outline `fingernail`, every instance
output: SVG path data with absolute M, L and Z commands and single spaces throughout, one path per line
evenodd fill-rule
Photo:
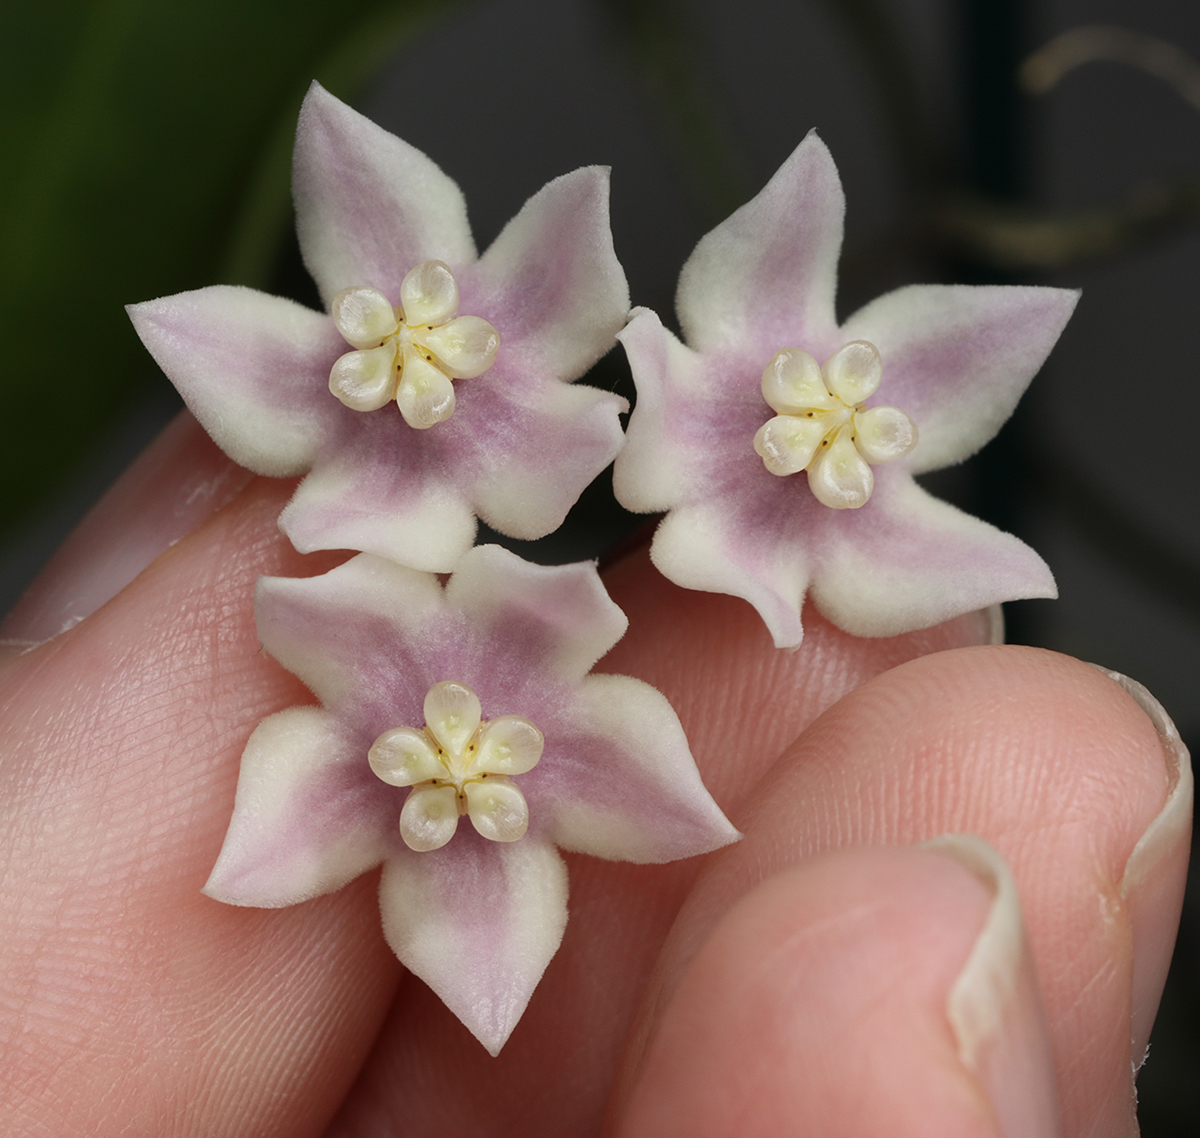
M 188 412 L 181 413 L 112 486 L 64 542 L 0 626 L 0 654 L 13 655 L 31 649 L 83 620 L 119 592 L 162 552 L 200 525 L 244 487 L 252 476 L 221 453 Z
M 1058 1110 L 1052 1061 L 1040 996 L 1025 935 L 1015 883 L 1001 856 L 978 836 L 944 835 L 920 845 L 958 861 L 992 891 L 994 898 L 989 914 L 960 975 L 952 987 L 947 1003 L 947 1014 L 963 1064 L 976 1075 L 993 1106 L 1003 1138 L 1051 1138 L 1058 1134 Z
M 1133 954 L 1131 1060 L 1136 1071 L 1145 1060 L 1151 1030 L 1169 968 L 1185 886 L 1190 840 L 1194 784 L 1189 752 L 1165 709 L 1143 685 L 1121 674 L 1095 665 L 1125 690 L 1149 717 L 1160 739 L 1165 762 L 1168 791 L 1163 808 L 1139 839 L 1126 863 L 1119 889 L 1130 922 Z

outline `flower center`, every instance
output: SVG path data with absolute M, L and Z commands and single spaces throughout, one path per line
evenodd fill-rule
M 488 722 L 481 719 L 481 704 L 476 694 L 465 684 L 446 680 L 431 687 L 424 701 L 425 728 L 395 727 L 378 736 L 367 757 L 374 774 L 390 785 L 413 788 L 404 803 L 399 822 L 402 838 L 411 849 L 421 852 L 439 848 L 451 840 L 461 815 L 467 815 L 478 833 L 491 840 L 508 842 L 520 839 L 528 828 L 528 807 L 523 794 L 511 777 L 531 770 L 541 758 L 544 736 L 532 722 L 519 716 L 502 716 Z
M 918 427 L 903 411 L 891 406 L 866 407 L 866 401 L 879 388 L 883 372 L 879 351 L 868 341 L 851 341 L 832 355 L 822 367 L 808 352 L 787 347 L 776 354 L 762 373 L 763 398 L 777 414 L 760 428 L 754 438 L 754 447 L 769 472 L 783 477 L 806 469 L 811 490 L 820 503 L 835 509 L 858 508 L 867 502 L 875 485 L 871 466 L 894 460 L 910 452 L 918 444 Z
M 361 412 L 376 410 L 394 398 L 407 425 L 423 430 L 449 418 L 456 407 L 453 380 L 478 377 L 493 364 L 500 341 L 494 326 L 477 316 L 458 316 L 459 294 L 453 274 L 446 264 L 432 259 L 417 266 L 406 275 L 400 287 L 401 305 L 394 309 L 387 297 L 374 288 L 359 286 L 343 289 L 333 300 L 332 315 L 339 332 L 356 350 L 341 356 L 332 367 L 329 383 L 331 392 L 348 407 Z

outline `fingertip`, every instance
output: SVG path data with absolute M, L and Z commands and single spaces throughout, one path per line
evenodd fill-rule
M 952 857 L 916 848 L 858 848 L 829 853 L 800 862 L 763 881 L 725 913 L 684 969 L 654 1030 L 614 1132 L 622 1138 L 689 1136 L 866 1135 L 1050 1135 L 1055 1133 L 1049 1069 L 1013 1067 L 989 1084 L 966 1062 L 948 1013 L 952 993 L 971 962 L 996 903 L 997 889 Z M 1007 1129 L 992 1097 L 998 1086 L 1003 1095 L 1042 1106 L 1023 1115 L 1021 1130 Z M 1014 1013 L 1033 1018 L 1032 1034 L 1044 1033 L 1035 1003 Z
M 1018 882 L 1058 1070 L 1064 1125 L 1068 1131 L 1134 1125 L 1130 1060 L 1131 1015 L 1146 1028 L 1169 953 L 1187 847 L 1177 831 L 1168 845 L 1172 852 L 1127 899 L 1121 885 L 1133 850 L 1164 809 L 1179 770 L 1169 773 L 1159 735 L 1144 710 L 1095 668 L 1043 650 L 1015 647 L 977 647 L 925 656 L 894 669 L 857 688 L 818 719 L 754 789 L 733 819 L 746 839 L 715 862 L 698 884 L 671 936 L 675 950 L 685 957 L 733 899 L 779 868 L 833 847 L 918 842 L 942 832 L 979 833 L 1004 854 Z

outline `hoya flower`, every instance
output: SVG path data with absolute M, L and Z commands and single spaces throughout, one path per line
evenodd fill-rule
M 807 592 L 829 620 L 856 636 L 892 636 L 1006 600 L 1056 595 L 1053 579 L 1042 559 L 1020 541 L 928 495 L 913 476 L 965 460 L 996 433 L 1053 346 L 1078 298 L 1071 291 L 1033 287 L 914 285 L 883 295 L 838 325 L 833 304 L 844 211 L 842 188 L 827 148 L 810 134 L 757 197 L 702 239 L 682 270 L 676 302 L 685 345 L 650 310 L 638 310 L 622 334 L 639 394 L 615 475 L 617 498 L 630 510 L 668 513 L 655 533 L 651 556 L 664 575 L 683 586 L 742 597 L 756 607 L 779 647 L 793 647 L 802 641 L 801 607 Z
M 555 847 L 632 862 L 662 862 L 706 852 L 737 837 L 700 782 L 679 721 L 661 693 L 631 677 L 586 674 L 625 631 L 626 618 L 608 597 L 592 564 L 537 567 L 494 545 L 472 548 L 443 587 L 436 577 L 364 553 L 320 578 L 261 580 L 257 598 L 258 629 L 266 650 L 307 685 L 324 705 L 290 708 L 261 722 L 244 752 L 231 825 L 205 892 L 224 903 L 268 907 L 287 906 L 332 891 L 382 862 L 380 897 L 384 934 L 401 962 L 427 982 L 493 1055 L 509 1036 L 562 936 L 567 914 L 567 871 Z
M 477 257 L 461 191 L 429 158 L 362 117 L 314 83 L 300 112 L 294 159 L 294 191 L 300 249 L 328 310 L 327 314 L 246 288 L 217 286 L 135 305 L 129 311 L 139 335 L 201 423 L 229 456 L 257 473 L 274 476 L 306 474 L 279 523 L 300 551 L 333 548 L 364 550 L 428 571 L 449 572 L 474 541 L 477 516 L 508 536 L 532 540 L 556 529 L 584 487 L 613 459 L 623 442 L 619 418 L 627 403 L 613 394 L 571 383 L 610 348 L 628 313 L 628 291 L 608 230 L 608 174 L 600 168 L 581 169 L 549 183 L 525 205 L 481 258 Z

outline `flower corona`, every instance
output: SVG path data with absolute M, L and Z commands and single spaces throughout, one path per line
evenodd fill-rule
M 866 400 L 878 390 L 883 373 L 879 351 L 867 340 L 850 341 L 829 358 L 823 367 L 806 351 L 788 348 L 776 353 L 763 372 L 761 384 L 764 399 L 777 414 L 757 431 L 753 444 L 769 472 L 783 477 L 806 469 L 812 494 L 823 504 L 834 509 L 859 508 L 869 500 L 875 480 L 869 466 L 891 461 L 911 452 L 919 440 L 916 424 L 900 409 L 887 406 L 866 407 Z
M 438 260 L 425 261 L 407 273 L 400 287 L 401 305 L 395 309 L 385 295 L 372 287 L 354 286 L 341 290 L 332 300 L 332 315 L 339 334 L 357 350 L 342 355 L 332 366 L 329 382 L 331 392 L 348 407 L 362 412 L 377 410 L 394 398 L 407 425 L 424 430 L 451 417 L 457 402 L 452 380 L 478 377 L 493 365 L 500 340 L 494 326 L 477 316 L 458 316 L 459 298 L 458 287 L 450 267 Z
M 469 686 L 447 680 L 433 685 L 424 700 L 425 729 L 402 726 L 383 732 L 370 749 L 368 759 L 374 773 L 387 784 L 413 787 L 400 815 L 400 832 L 408 848 L 421 852 L 440 848 L 452 839 L 460 816 L 466 813 L 478 833 L 492 841 L 511 842 L 523 837 L 528 827 L 529 814 L 525 797 L 510 776 L 527 773 L 538 763 L 545 743 L 541 731 L 529 720 L 512 714 L 483 722 L 480 699 Z

